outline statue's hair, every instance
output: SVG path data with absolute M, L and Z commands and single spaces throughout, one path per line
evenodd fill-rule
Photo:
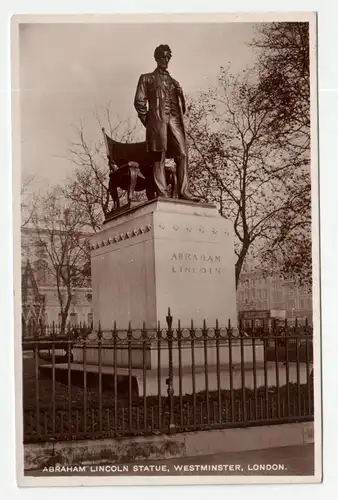
M 154 52 L 154 58 L 156 59 L 162 56 L 163 52 L 165 52 L 165 51 L 170 53 L 170 58 L 172 53 L 170 48 L 169 45 L 165 45 L 161 44 L 162 45 L 157 46 Z

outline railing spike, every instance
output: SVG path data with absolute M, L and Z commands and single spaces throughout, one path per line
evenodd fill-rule
M 168 309 L 168 314 L 166 318 L 168 329 L 171 329 L 172 328 L 173 318 L 170 311 L 170 306 Z

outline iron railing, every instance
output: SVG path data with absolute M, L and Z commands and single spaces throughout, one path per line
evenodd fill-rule
M 31 336 L 23 337 L 23 386 L 24 442 L 83 439 L 181 432 L 190 430 L 241 427 L 312 420 L 314 415 L 313 374 L 313 345 L 312 328 L 285 327 L 261 336 L 249 336 L 241 330 L 237 331 L 229 325 L 225 328 L 219 327 L 218 321 L 212 329 L 204 323 L 202 328 L 195 328 L 193 321 L 189 328 L 173 327 L 173 319 L 169 310 L 166 328 L 132 330 L 130 323 L 127 330 L 119 330 L 115 324 L 110 332 L 94 331 L 86 325 L 69 326 L 63 335 L 55 326 L 38 325 Z

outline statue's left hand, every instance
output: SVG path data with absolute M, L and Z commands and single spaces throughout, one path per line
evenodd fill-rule
M 176 86 L 178 97 L 180 100 L 182 109 L 182 113 L 185 114 L 186 112 L 185 98 L 184 97 L 183 91 L 178 82 L 176 82 Z
M 183 94 L 179 97 L 181 97 L 181 102 L 183 116 L 186 112 L 186 108 L 185 101 Z

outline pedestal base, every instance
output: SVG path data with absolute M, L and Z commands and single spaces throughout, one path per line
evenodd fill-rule
M 214 327 L 217 318 L 220 326 L 227 326 L 229 319 L 234 327 L 237 323 L 235 277 L 235 258 L 231 223 L 220 216 L 214 205 L 205 205 L 169 199 L 158 199 L 137 206 L 115 216 L 105 223 L 101 231 L 91 238 L 93 306 L 95 328 L 100 323 L 103 331 L 112 330 L 114 320 L 119 328 L 127 328 L 130 320 L 133 329 L 142 328 L 144 321 L 146 328 L 156 328 L 159 321 L 162 327 L 166 327 L 166 318 L 169 306 L 174 319 L 174 326 L 180 318 L 182 328 L 190 326 L 192 319 L 195 327 L 201 327 L 205 318 L 209 327 Z

